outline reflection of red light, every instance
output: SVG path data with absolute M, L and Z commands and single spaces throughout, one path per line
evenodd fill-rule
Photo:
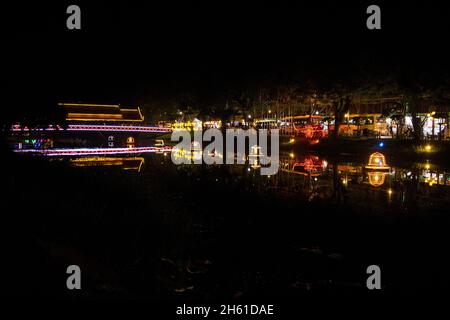
M 310 172 L 316 172 L 322 169 L 323 163 L 317 156 L 308 156 L 310 157 L 306 157 L 303 162 L 297 163 L 293 166 L 299 166 L 303 167 L 305 171 Z
M 314 140 L 316 141 L 325 136 L 324 126 L 320 124 L 306 124 L 308 125 L 296 126 L 294 124 L 294 128 L 298 135 L 303 135 L 306 139 L 310 140 Z

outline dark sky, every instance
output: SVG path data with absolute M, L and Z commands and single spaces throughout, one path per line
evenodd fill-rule
M 3 8 L 6 35 L 2 38 L 5 45 L 6 102 L 27 109 L 61 100 L 135 104 L 163 103 L 176 97 L 189 94 L 221 99 L 230 92 L 263 84 L 282 84 L 312 74 L 346 76 L 354 69 L 362 66 L 370 72 L 388 72 L 397 68 L 414 72 L 429 71 L 440 75 L 449 71 L 449 50 L 450 12 L 441 1 L 376 1 L 382 12 L 382 30 L 369 31 L 366 27 L 366 9 L 373 1 L 361 1 L 353 4 L 336 1 L 285 2 L 239 1 L 166 1 L 156 4 L 152 1 L 145 5 L 129 1 L 115 2 L 74 1 L 57 4 L 46 4 L 42 1 L 36 1 L 31 4 L 19 3 Z M 66 6 L 77 3 L 82 9 L 82 31 L 66 30 Z

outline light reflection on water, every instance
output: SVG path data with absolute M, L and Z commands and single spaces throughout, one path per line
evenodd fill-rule
M 170 153 L 147 154 L 139 156 L 124 156 L 59 158 L 58 160 L 68 161 L 71 166 L 100 169 L 104 167 L 117 168 L 138 173 L 137 179 L 145 171 L 147 166 L 169 166 L 176 170 L 187 170 L 204 179 L 217 179 L 217 174 L 223 175 L 225 169 L 231 183 L 236 182 L 244 183 L 249 192 L 277 194 L 281 197 L 303 198 L 308 201 L 313 202 L 322 201 L 348 204 L 354 206 L 366 206 L 371 203 L 382 208 L 388 206 L 406 208 L 413 206 L 425 206 L 438 203 L 442 209 L 450 203 L 450 170 L 441 169 L 427 162 L 407 167 L 393 166 L 386 170 L 374 170 L 368 169 L 368 159 L 359 159 L 346 162 L 323 158 L 317 155 L 295 155 L 291 153 L 280 156 L 278 173 L 273 176 L 261 176 L 259 171 L 261 167 L 259 160 L 248 156 L 244 165 L 174 165 L 171 161 Z M 196 151 L 182 155 L 194 160 L 201 156 L 201 152 Z

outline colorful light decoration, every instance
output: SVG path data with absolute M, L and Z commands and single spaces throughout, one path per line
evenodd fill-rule
M 70 125 L 65 129 L 61 127 L 57 126 L 49 126 L 48 128 L 44 128 L 30 129 L 26 127 L 22 127 L 19 125 L 15 125 L 10 129 L 14 132 L 29 131 L 61 131 L 65 130 L 70 131 L 96 131 L 119 132 L 138 132 L 161 133 L 169 133 L 173 131 L 171 128 L 158 127 L 152 126 L 131 126 L 127 125 L 122 126 L 118 125 Z
M 64 149 L 47 149 L 43 150 L 39 149 L 31 149 L 13 150 L 14 152 L 21 153 L 39 154 L 45 156 L 72 156 L 95 155 L 120 154 L 136 154 L 141 153 L 164 152 L 170 152 L 172 149 L 172 147 L 167 146 L 165 147 L 143 147 L 121 148 L 86 148 Z
M 251 147 L 251 151 L 250 152 L 249 157 L 258 157 L 262 156 L 261 149 L 262 148 L 256 145 L 255 145 Z

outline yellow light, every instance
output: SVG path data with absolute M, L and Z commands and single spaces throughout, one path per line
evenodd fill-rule
M 392 189 L 389 188 L 388 190 L 388 194 L 391 195 L 392 195 L 393 192 Z
M 120 108 L 120 106 L 118 105 L 114 105 L 96 104 L 91 104 L 73 103 L 58 103 L 58 105 L 63 106 L 79 106 L 96 107 L 105 107 Z
M 430 114 L 434 116 L 436 112 L 434 111 Z
M 384 155 L 378 152 L 374 152 L 376 153 L 371 154 L 369 158 L 369 162 L 367 166 L 366 165 L 366 169 L 389 169 L 389 166 L 387 166 L 386 161 Z
M 75 118 L 79 117 L 88 118 L 96 118 L 94 119 L 109 118 L 120 119 L 124 117 L 120 114 L 99 114 L 89 113 L 91 114 L 83 113 L 68 113 L 67 118 Z
M 431 151 L 432 148 L 431 145 L 426 145 L 425 150 L 427 151 Z
M 271 110 L 268 110 L 268 113 L 271 114 Z
M 293 138 L 288 141 L 291 143 L 295 143 L 295 138 L 294 140 Z
M 428 171 L 430 169 L 430 165 L 428 164 L 426 164 L 425 167 Z
M 290 153 L 290 157 L 293 158 L 295 157 L 294 153 Z

